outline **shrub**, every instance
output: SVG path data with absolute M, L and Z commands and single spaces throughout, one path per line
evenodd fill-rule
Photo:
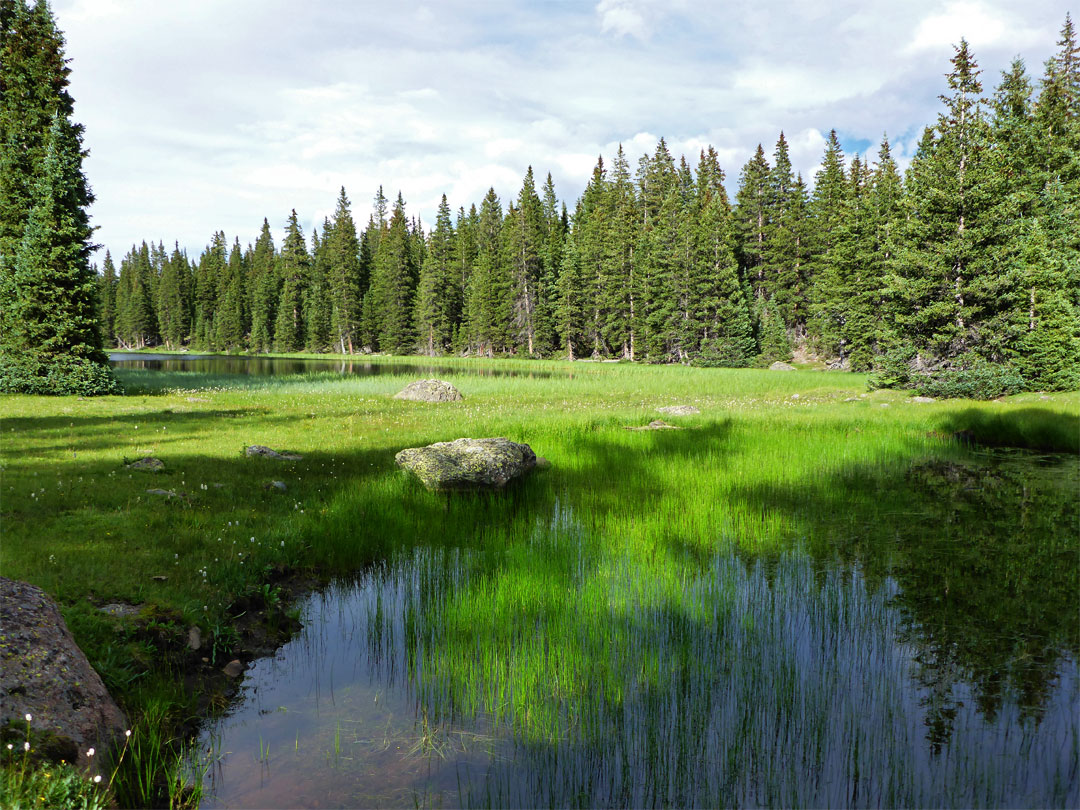
M 0 393 L 16 393 L 42 395 L 71 395 L 94 396 L 123 393 L 108 364 L 79 357 L 65 356 L 26 355 L 17 358 L 6 353 L 0 357 Z

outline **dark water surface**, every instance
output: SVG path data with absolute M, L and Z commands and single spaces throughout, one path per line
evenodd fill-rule
M 647 571 L 622 556 L 587 551 L 583 523 L 565 505 L 537 523 L 526 552 L 557 560 L 566 579 L 503 564 L 497 554 L 424 547 L 310 597 L 303 606 L 304 629 L 293 641 L 246 672 L 241 698 L 228 715 L 210 723 L 198 743 L 206 807 L 545 806 L 1080 807 L 1080 625 L 1078 621 L 1077 460 L 1014 454 L 965 462 L 927 460 L 904 470 L 896 497 L 923 500 L 908 514 L 821 542 L 795 542 L 787 552 L 764 556 L 730 552 Z
M 461 366 L 430 364 L 421 365 L 353 359 L 287 358 L 256 355 L 184 354 L 156 354 L 144 352 L 125 352 L 116 351 L 108 353 L 112 367 L 120 369 L 201 373 L 211 375 L 282 376 L 321 373 L 368 376 L 382 375 L 418 377 L 463 374 L 479 376 L 546 378 L 553 376 L 550 371 L 526 371 L 492 367 L 479 361 Z

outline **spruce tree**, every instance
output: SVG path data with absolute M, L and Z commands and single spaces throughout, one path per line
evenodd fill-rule
M 542 204 L 536 192 L 533 171 L 529 166 L 517 202 L 515 219 L 504 228 L 505 246 L 504 251 L 505 261 L 511 275 L 512 326 L 511 345 L 533 357 L 537 354 L 537 328 L 536 317 L 539 300 L 539 288 L 542 266 L 542 251 L 544 232 Z
M 236 238 L 230 252 L 224 275 L 219 286 L 219 300 L 215 308 L 214 321 L 214 344 L 217 349 L 227 351 L 238 351 L 244 348 L 249 328 L 246 305 L 247 299 L 246 284 L 247 270 L 238 238 Z
M 457 282 L 454 258 L 454 234 L 449 205 L 444 193 L 441 199 L 437 214 L 435 227 L 430 236 L 427 254 L 420 273 L 416 302 L 416 320 L 421 352 L 432 356 L 443 354 L 450 349 L 453 337 Z
M 325 239 L 328 262 L 329 292 L 331 304 L 330 331 L 338 351 L 353 354 L 361 313 L 361 291 L 366 285 L 361 273 L 360 247 L 348 197 L 343 186 L 337 201 L 332 228 Z
M 308 273 L 303 300 L 306 350 L 310 352 L 324 352 L 328 350 L 332 339 L 332 305 L 330 293 L 330 257 L 327 249 L 332 235 L 332 225 L 329 220 L 324 220 L 322 238 L 317 228 L 313 229 Z
M 280 288 L 276 259 L 276 252 L 268 221 L 264 218 L 260 234 L 256 241 L 251 259 L 249 288 L 251 319 L 250 349 L 255 352 L 268 352 L 273 346 L 273 334 Z
M 190 268 L 186 255 L 182 253 L 177 243 L 172 253 L 163 266 L 162 273 L 158 286 L 156 311 L 161 339 L 165 346 L 171 349 L 180 348 L 186 341 L 190 333 L 190 310 L 188 300 L 190 293 Z
M 277 302 L 274 332 L 274 347 L 277 352 L 298 352 L 304 347 L 305 327 L 303 319 L 303 304 L 310 260 L 303 234 L 294 208 L 287 221 L 285 238 L 277 263 L 277 275 L 280 280 L 280 294 Z
M 403 199 L 399 193 L 385 231 L 377 245 L 369 294 L 372 323 L 377 347 L 381 351 L 397 354 L 411 353 L 416 347 L 416 339 L 414 317 L 414 299 L 419 270 L 414 266 L 415 256 L 408 220 L 405 213 Z
M 106 250 L 101 276 L 99 278 L 100 328 L 105 346 L 115 345 L 116 309 L 116 300 L 118 279 L 116 269 L 110 252 Z

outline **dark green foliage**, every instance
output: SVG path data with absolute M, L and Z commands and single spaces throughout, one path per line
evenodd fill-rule
M 49 356 L 38 354 L 13 355 L 5 352 L 0 358 L 0 393 L 20 393 L 24 394 L 95 396 L 124 393 L 106 363 L 82 357 L 69 355 Z
M 793 349 L 813 351 L 835 368 L 875 372 L 872 384 L 971 391 L 1011 390 L 1020 376 L 1028 387 L 1055 391 L 1079 386 L 1080 354 L 1080 49 L 1068 16 L 1055 54 L 1035 88 L 1017 59 L 989 101 L 983 100 L 977 65 L 965 41 L 956 48 L 942 114 L 925 133 L 904 180 L 884 138 L 875 163 L 859 155 L 845 159 L 838 133 L 831 131 L 812 191 L 793 168 L 786 137 L 780 132 L 770 164 L 761 145 L 741 170 L 734 206 L 729 203 L 715 149 L 703 150 L 695 167 L 671 154 L 663 138 L 632 174 L 621 146 L 609 167 L 601 156 L 571 220 L 557 198 L 550 173 L 538 194 L 532 168 L 506 211 L 492 188 L 479 204 L 460 208 L 453 224 L 445 197 L 429 234 L 378 189 L 369 223 L 359 238 L 343 188 L 332 219 L 313 234 L 309 255 L 294 212 L 285 246 L 277 258 L 266 221 L 254 247 L 228 252 L 219 232 L 193 268 L 181 254 L 166 258 L 160 246 L 135 250 L 123 261 L 113 303 L 108 280 L 99 282 L 102 316 L 121 345 L 187 344 L 200 348 L 408 352 L 581 357 L 738 366 L 790 359 Z
M 116 313 L 116 302 L 118 279 L 115 266 L 109 251 L 106 251 L 102 274 L 99 278 L 99 314 L 100 328 L 104 342 L 115 340 Z
M 304 340 L 303 303 L 310 259 L 295 210 L 293 210 L 288 218 L 286 237 L 277 262 L 277 275 L 280 280 L 280 295 L 278 300 L 274 333 L 275 350 L 279 352 L 294 352 L 302 349 Z
M 914 376 L 914 389 L 921 395 L 937 398 L 962 398 L 986 400 L 1023 391 L 1027 387 L 1023 377 L 1008 366 L 989 362 L 974 354 L 958 358 L 948 367 L 931 373 Z

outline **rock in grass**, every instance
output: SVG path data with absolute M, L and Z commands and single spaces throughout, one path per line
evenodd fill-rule
M 287 485 L 283 481 L 275 480 L 269 482 L 265 484 L 263 488 L 267 490 L 274 489 L 281 491 L 287 491 Z
M 769 366 L 769 370 L 778 371 L 796 371 L 795 367 L 785 362 L 777 361 Z
M 683 405 L 659 407 L 658 412 L 674 416 L 684 416 L 700 414 L 700 410 L 696 406 Z
M 662 430 L 681 430 L 681 427 L 669 424 L 661 420 L 654 420 L 647 425 L 643 426 L 626 426 L 627 430 L 641 431 Z
M 152 472 L 159 472 L 164 471 L 165 467 L 164 463 L 159 459 L 152 457 L 144 457 L 133 462 L 125 464 L 127 468 L 133 470 Z
M 924 396 L 915 396 L 911 397 L 909 401 L 913 403 L 931 403 L 935 402 L 935 398 Z
M 27 583 L 0 577 L 0 724 L 26 729 L 26 714 L 31 715 L 31 743 L 39 752 L 72 762 L 94 774 L 108 762 L 106 751 L 112 744 L 124 738 L 125 718 L 69 632 L 55 601 L 40 589 Z M 86 756 L 89 748 L 95 748 L 99 754 L 91 759 Z
M 301 460 L 302 456 L 298 454 L 285 453 L 281 453 L 265 446 L 257 445 L 253 445 L 246 448 L 245 452 L 248 457 L 261 457 L 279 460 L 288 460 L 292 461 Z
M 244 668 L 242 663 L 238 659 L 234 659 L 227 664 L 223 669 L 224 674 L 230 678 L 238 678 L 243 672 Z
M 435 379 L 426 379 L 412 382 L 393 398 L 413 401 L 438 402 L 461 401 L 463 396 L 454 386 L 449 383 Z
M 465 438 L 400 451 L 395 458 L 398 466 L 417 476 L 427 488 L 439 491 L 495 490 L 503 488 L 508 483 L 527 474 L 536 464 L 536 455 L 528 444 L 512 442 L 504 437 L 475 439 Z

